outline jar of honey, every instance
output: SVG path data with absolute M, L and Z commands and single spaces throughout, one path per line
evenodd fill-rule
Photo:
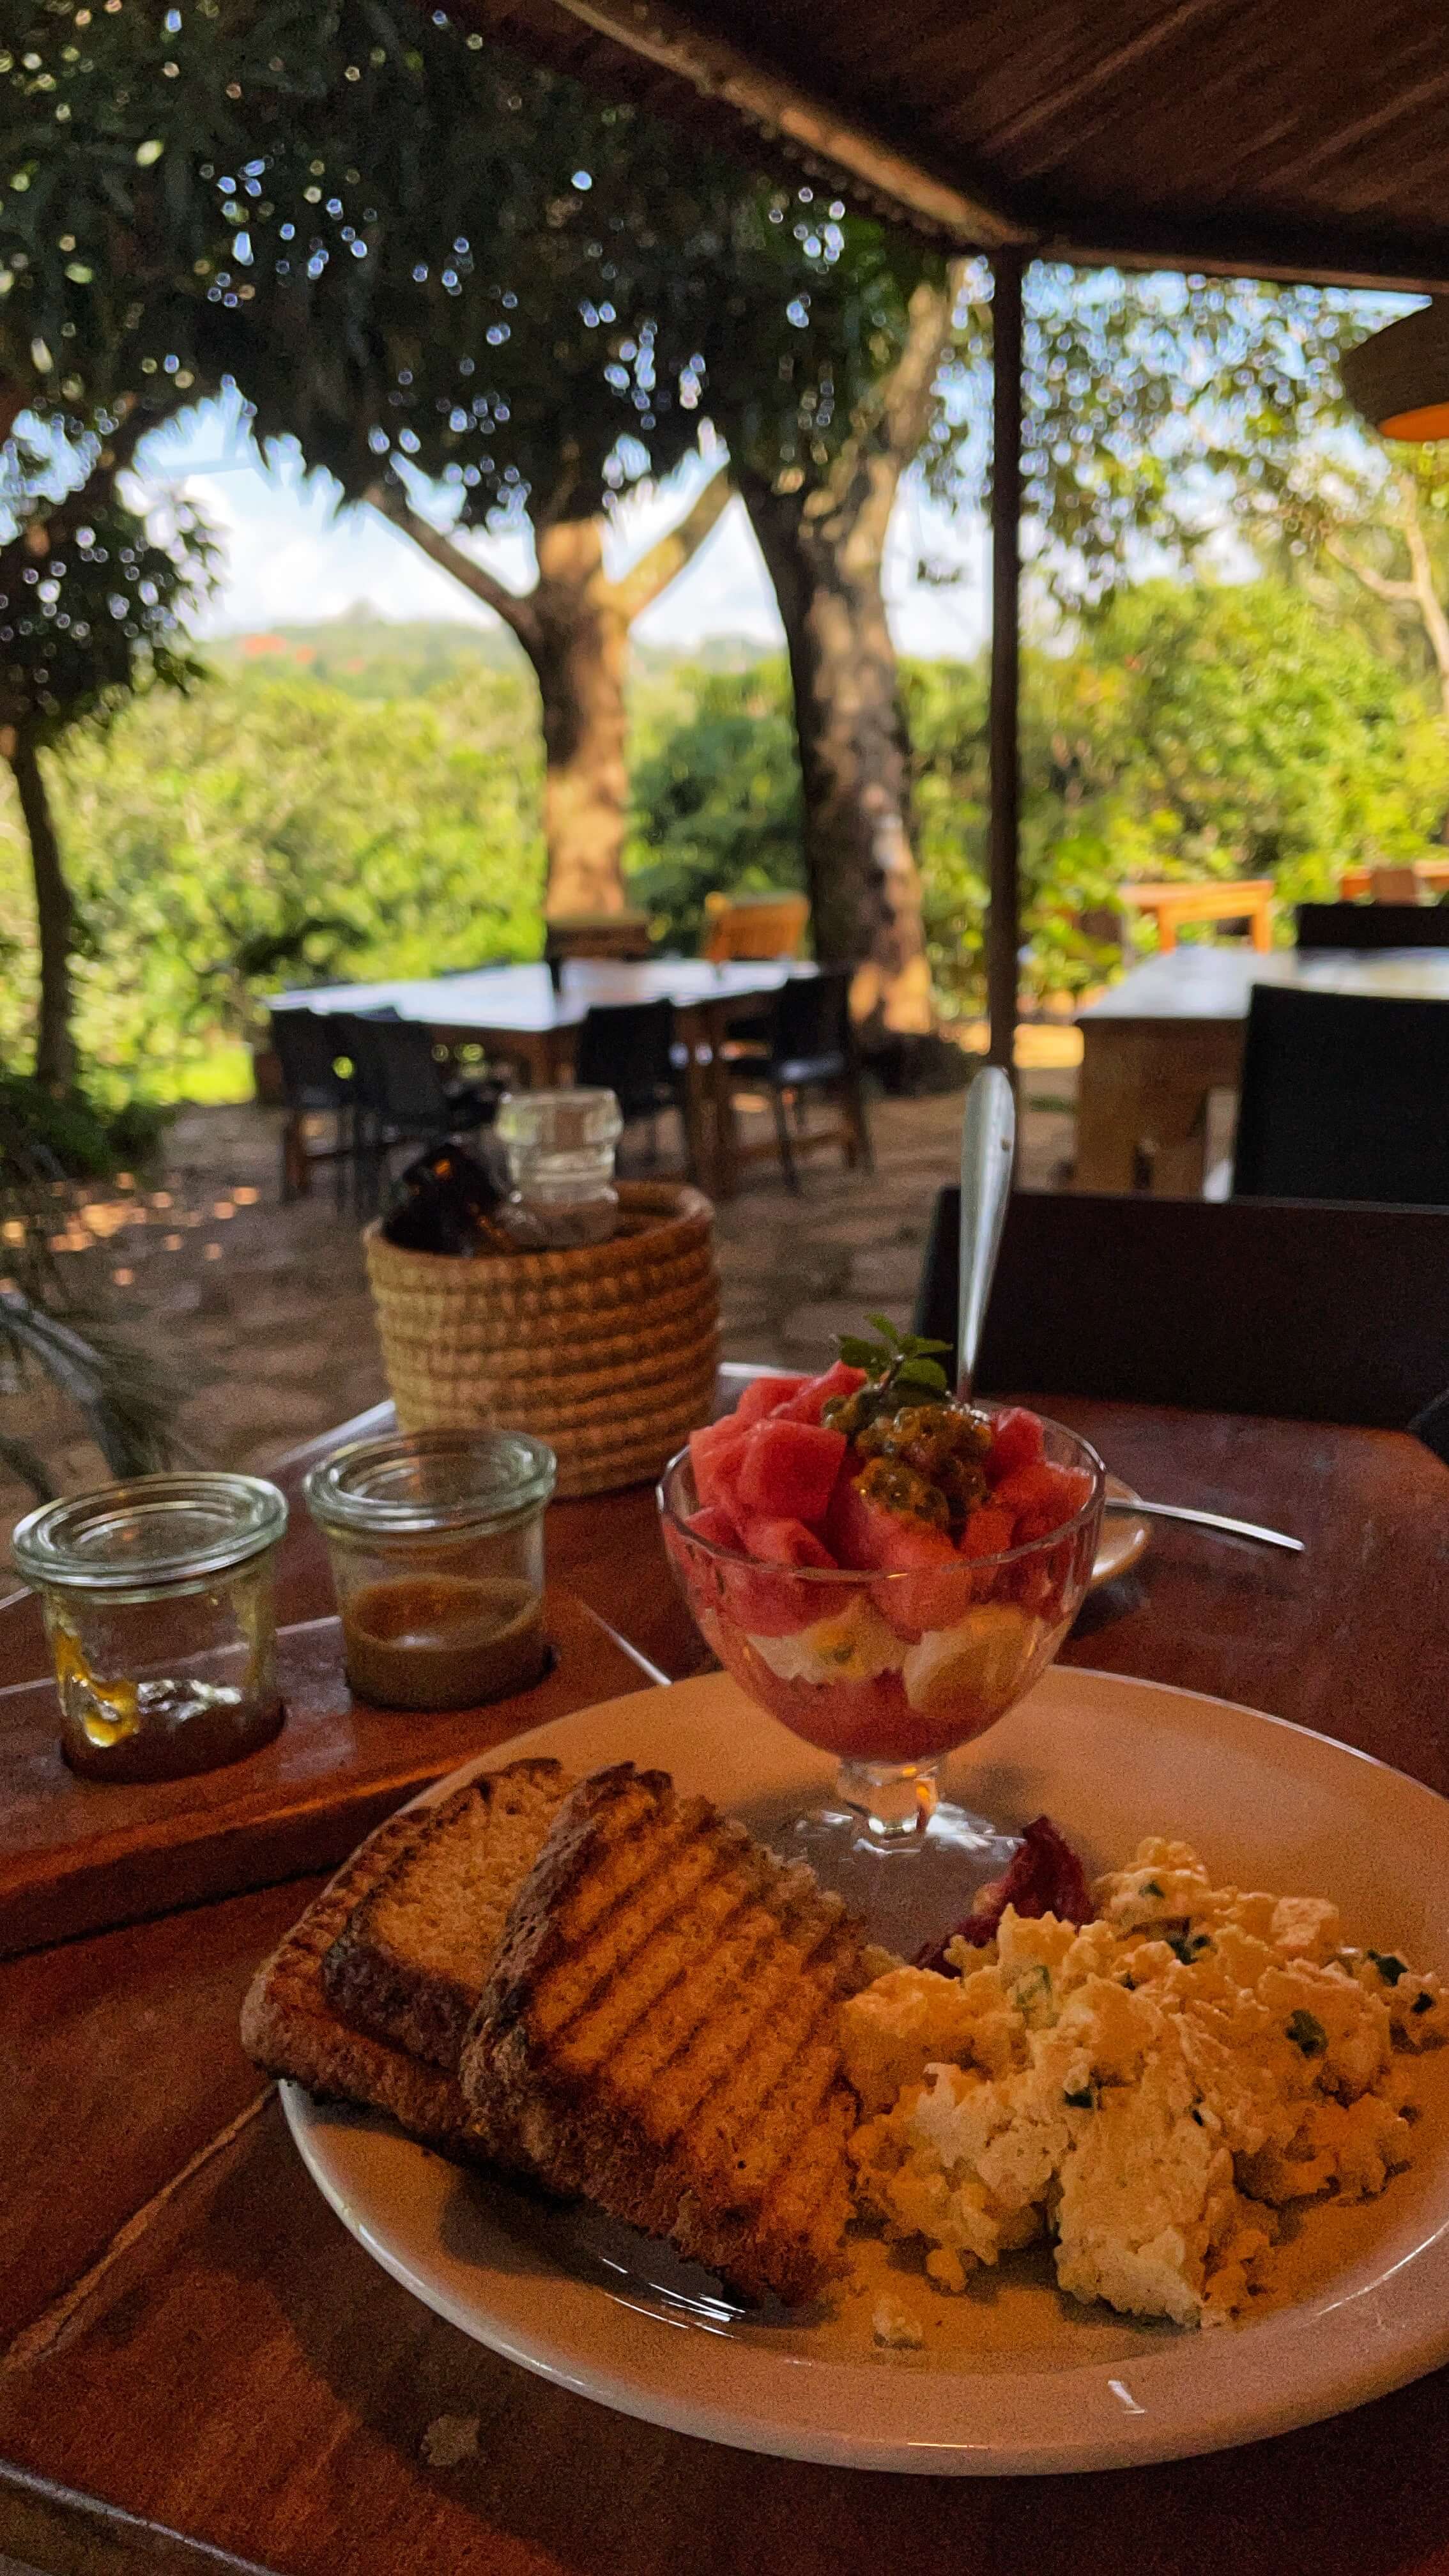
M 554 1487 L 556 1463 L 552 1449 L 525 1434 L 494 1430 L 436 1429 L 352 1442 L 310 1471 L 305 1486 L 308 1505 L 327 1538 L 342 1622 L 347 1679 L 357 1697 L 379 1707 L 420 1710 L 466 1707 L 526 1688 L 545 1668 L 543 1513 Z
M 16 1569 L 41 1596 L 59 1692 L 61 1752 L 72 1770 L 90 1779 L 123 1782 L 172 1779 L 222 1767 L 254 1751 L 279 1733 L 284 1713 L 276 1682 L 274 1579 L 276 1551 L 287 1524 L 287 1502 L 274 1484 L 245 1474 L 194 1472 L 147 1476 L 41 1506 L 18 1523 L 11 1540 Z

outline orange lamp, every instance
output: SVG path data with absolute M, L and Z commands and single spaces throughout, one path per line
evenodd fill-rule
M 1435 298 L 1357 345 L 1342 360 L 1343 385 L 1356 409 L 1387 438 L 1421 443 L 1449 437 L 1449 302 Z

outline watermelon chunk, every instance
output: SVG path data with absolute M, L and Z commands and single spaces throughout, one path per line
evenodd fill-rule
M 712 1546 L 734 1551 L 741 1545 L 740 1534 L 732 1518 L 723 1510 L 716 1506 L 705 1506 L 686 1518 L 685 1525 L 690 1532 Z
M 737 1518 L 734 1502 L 738 1468 L 749 1435 L 731 1416 L 690 1433 L 689 1446 L 697 1497 L 701 1506 L 723 1507 Z
M 787 1517 L 747 1519 L 743 1531 L 744 1547 L 752 1557 L 764 1563 L 829 1570 L 836 1570 L 836 1561 L 818 1537 L 799 1520 Z
M 1016 1542 L 1016 1519 L 1010 1511 L 998 1508 L 988 1501 L 970 1513 L 958 1543 L 960 1555 L 970 1562 L 993 1559 L 1009 1551 Z M 974 1600 L 981 1602 L 989 1600 L 1003 1587 L 1010 1594 L 1009 1570 L 989 1564 L 973 1579 Z
M 825 1516 L 847 1446 L 844 1434 L 817 1425 L 771 1416 L 749 1429 L 738 1478 L 739 1505 L 743 1515 L 814 1523 Z
M 748 1427 L 763 1418 L 794 1397 L 804 1388 L 808 1381 L 800 1375 L 762 1377 L 749 1381 L 743 1389 L 732 1418 L 741 1427 Z
M 1015 1517 L 1013 1512 L 985 1503 L 972 1511 L 967 1520 L 959 1542 L 959 1554 L 973 1561 L 1005 1553 L 1015 1544 Z
M 1022 1468 L 1032 1467 L 1042 1462 L 1044 1453 L 1044 1429 L 1040 1418 L 1025 1407 L 1012 1407 L 996 1419 L 992 1442 L 985 1461 L 987 1482 L 993 1487 Z
M 866 1372 L 837 1361 L 823 1374 L 804 1381 L 797 1392 L 781 1409 L 780 1418 L 819 1425 L 825 1403 L 857 1393 L 866 1382 Z
M 1018 1470 L 995 1487 L 991 1496 L 992 1507 L 1012 1511 L 1017 1517 L 1020 1538 L 1045 1535 L 1074 1518 L 1091 1494 L 1091 1476 L 1085 1471 L 1042 1462 Z M 1035 1523 L 1031 1531 L 1021 1530 L 1020 1523 L 1029 1514 Z
M 826 1523 L 826 1537 L 843 1565 L 889 1574 L 910 1575 L 911 1581 L 884 1583 L 872 1592 L 878 1609 L 900 1635 L 918 1636 L 927 1628 L 951 1624 L 963 1616 L 972 1599 L 972 1580 L 947 1532 L 872 1502 L 855 1478 L 845 1478 L 839 1486 Z

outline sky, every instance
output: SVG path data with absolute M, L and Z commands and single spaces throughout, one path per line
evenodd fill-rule
M 208 402 L 147 441 L 139 453 L 137 481 L 149 506 L 178 493 L 203 510 L 220 544 L 220 581 L 200 632 L 219 635 L 327 619 L 366 601 L 381 617 L 496 624 L 496 619 L 369 508 L 337 510 L 338 488 L 323 476 L 304 477 L 295 453 L 264 465 L 237 407 Z M 895 515 L 886 570 L 887 597 L 897 648 L 923 657 L 955 658 L 974 654 L 984 636 L 985 531 L 976 515 L 953 517 L 928 505 L 908 481 Z M 769 646 L 783 639 L 766 572 L 742 507 L 736 500 L 690 567 L 638 621 L 634 633 L 648 644 L 686 650 L 715 635 L 743 636 Z M 649 501 L 632 505 L 617 544 L 620 569 L 681 516 L 701 476 L 698 470 Z M 468 543 L 513 589 L 525 589 L 532 578 L 530 550 L 522 540 L 472 537 Z M 915 570 L 922 555 L 959 576 L 948 585 L 921 583 Z

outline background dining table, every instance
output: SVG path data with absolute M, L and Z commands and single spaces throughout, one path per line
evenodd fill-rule
M 686 1049 L 683 1112 L 695 1170 L 715 1198 L 731 1197 L 736 1185 L 733 1120 L 724 1047 L 731 1021 L 747 1016 L 789 980 L 815 978 L 817 966 L 783 959 L 735 962 L 660 958 L 646 961 L 565 960 L 553 968 L 543 963 L 496 966 L 439 977 L 302 989 L 273 997 L 273 1006 L 342 1014 L 386 1010 L 430 1028 L 442 1043 L 482 1045 L 486 1053 L 507 1062 L 532 1086 L 552 1086 L 567 1078 L 579 1029 L 590 1009 L 671 1001 L 679 1044 Z
M 192 2576 L 259 2567 L 280 2576 L 725 2576 L 960 2576 L 1115 2567 L 1156 2576 L 1449 2576 L 1449 2372 L 1344 2417 L 1241 2450 L 1165 2466 L 1054 2479 L 957 2480 L 846 2472 L 735 2452 L 629 2419 L 507 2363 L 413 2301 L 349 2237 L 302 2172 L 273 2092 L 241 2056 L 235 2020 L 248 1977 L 320 1883 L 307 1877 L 33 1953 L 0 1966 L 0 2553 L 67 2576 Z M 1301 1559 L 1160 1525 L 1138 1567 L 1088 1600 L 1064 1659 L 1244 1701 L 1342 1740 L 1449 1793 L 1449 1470 L 1405 1434 L 1065 1400 L 1056 1406 L 1137 1490 L 1272 1523 L 1308 1542 Z M 549 1574 L 593 1607 L 657 1672 L 678 1678 L 708 1661 L 666 1569 L 648 1488 L 552 1508 Z M 330 1606 L 322 1549 L 299 1511 L 283 1562 L 283 1616 L 308 1617 Z M 40 1671 L 44 1648 L 30 1604 L 0 1614 L 5 1679 Z M 339 1430 L 279 1471 L 288 1490 Z M 526 1700 L 500 1722 L 528 1724 Z
M 1250 993 L 1255 983 L 1351 996 L 1449 1001 L 1449 949 L 1269 951 L 1202 942 L 1150 958 L 1076 1015 L 1084 1046 L 1077 1096 L 1076 1186 L 1087 1191 L 1127 1191 L 1139 1186 L 1145 1169 L 1153 1186 L 1190 1194 L 1200 1187 L 1205 1105 L 1211 1091 L 1239 1089 Z M 1197 1159 L 1191 1171 L 1183 1158 L 1191 1152 Z

